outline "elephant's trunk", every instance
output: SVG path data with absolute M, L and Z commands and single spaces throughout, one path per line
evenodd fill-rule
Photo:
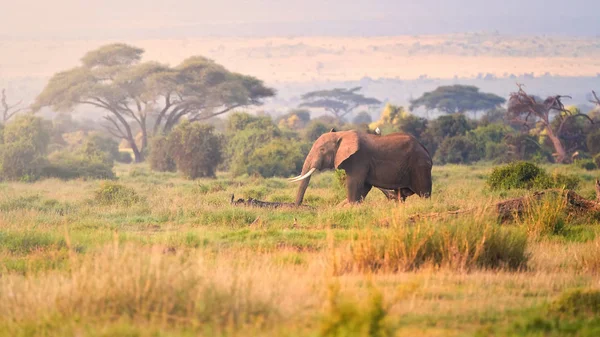
M 301 181 L 298 190 L 295 203 L 296 207 L 301 205 L 307 188 L 311 178 L 311 175 L 308 175 L 307 177 L 302 180 Z M 311 167 L 312 161 L 309 160 L 308 156 L 303 166 L 303 168 L 300 176 L 303 176 L 307 174 L 311 171 Z

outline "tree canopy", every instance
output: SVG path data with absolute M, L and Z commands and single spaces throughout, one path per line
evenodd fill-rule
M 420 97 L 411 101 L 410 111 L 423 106 L 427 110 L 437 110 L 447 114 L 485 111 L 494 109 L 505 103 L 505 99 L 494 94 L 480 92 L 478 88 L 474 86 L 462 85 L 453 85 L 451 86 L 441 86 L 431 92 L 426 92 Z
M 367 97 L 357 92 L 361 90 L 361 86 L 349 89 L 339 88 L 328 90 L 315 91 L 307 93 L 302 96 L 303 103 L 300 104 L 300 107 L 313 108 L 320 108 L 333 114 L 339 121 L 357 108 L 363 106 L 381 105 L 380 101 L 374 98 Z
M 200 56 L 190 57 L 174 68 L 153 61 L 141 62 L 144 50 L 136 47 L 124 44 L 110 44 L 88 52 L 81 60 L 80 66 L 55 74 L 38 97 L 33 107 L 35 111 L 47 106 L 57 111 L 72 111 L 77 105 L 89 105 L 105 110 L 106 127 L 113 136 L 127 140 L 131 147 L 138 162 L 143 160 L 143 153 L 147 146 L 147 140 L 149 136 L 168 132 L 183 118 L 193 121 L 205 120 L 225 113 L 238 107 L 262 104 L 263 99 L 276 95 L 275 91 L 265 86 L 262 81 L 253 77 L 232 72 L 211 60 Z M 136 145 L 136 129 L 141 133 L 141 145 Z

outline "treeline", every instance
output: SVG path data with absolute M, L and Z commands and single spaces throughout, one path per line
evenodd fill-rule
M 150 139 L 147 151 L 149 166 L 156 171 L 180 172 L 186 178 L 214 177 L 217 171 L 229 171 L 232 175 L 289 176 L 298 173 L 312 144 L 319 136 L 333 128 L 340 130 L 354 129 L 372 133 L 377 130 L 383 135 L 395 132 L 410 133 L 426 146 L 437 165 L 450 164 L 468 164 L 479 161 L 502 163 L 524 160 L 541 163 L 555 161 L 553 155 L 554 147 L 542 126 L 524 131 L 520 125 L 507 121 L 507 111 L 501 108 L 489 111 L 476 120 L 461 113 L 449 114 L 430 120 L 412 114 L 400 106 L 387 104 L 376 121 L 372 121 L 369 113 L 359 113 L 348 123 L 328 114 L 311 120 L 311 111 L 298 109 L 274 118 L 266 114 L 231 113 L 226 119 L 214 118 L 210 124 L 186 121 L 179 123 L 171 132 Z M 0 179 L 30 181 L 47 177 L 64 179 L 85 178 L 114 179 L 113 167 L 115 162 L 129 163 L 133 161 L 130 150 L 122 147 L 120 152 L 118 140 L 103 131 L 86 128 L 62 114 L 52 121 L 25 114 L 0 127 Z M 575 118 L 568 120 L 561 129 L 561 140 L 571 155 L 572 161 L 587 169 L 595 169 L 600 166 L 600 114 L 597 110 L 587 114 L 595 123 L 590 123 L 587 119 Z M 560 119 L 556 117 L 552 123 L 558 124 Z

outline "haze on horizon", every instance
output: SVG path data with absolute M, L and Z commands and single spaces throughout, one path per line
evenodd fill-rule
M 414 34 L 439 34 L 482 31 L 521 35 L 536 34 L 581 36 L 600 36 L 600 20 L 596 3 L 590 0 L 561 1 L 557 0 L 509 0 L 492 2 L 477 0 L 425 0 L 417 1 L 395 0 L 352 1 L 334 0 L 255 0 L 251 1 L 243 0 L 201 1 L 182 0 L 171 6 L 162 1 L 124 0 L 87 1 L 75 0 L 61 0 L 42 2 L 38 0 L 23 0 L 3 3 L 0 15 L 0 39 L 136 39 L 179 38 L 203 36 L 384 36 Z

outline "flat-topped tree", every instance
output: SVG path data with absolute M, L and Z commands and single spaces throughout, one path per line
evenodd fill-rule
M 274 90 L 264 86 L 263 82 L 253 77 L 231 72 L 222 66 L 209 59 L 199 56 L 190 57 L 174 68 L 155 62 L 140 62 L 145 50 L 124 44 L 110 44 L 89 52 L 81 59 L 83 65 L 55 74 L 50 80 L 34 104 L 34 111 L 47 106 L 57 111 L 71 111 L 78 105 L 89 105 L 104 110 L 107 130 L 116 137 L 127 140 L 133 151 L 136 162 L 143 161 L 143 153 L 147 146 L 148 137 L 161 133 L 167 133 L 183 118 L 193 121 L 205 120 L 225 113 L 238 107 L 262 104 L 262 100 L 275 94 Z M 138 129 L 141 134 L 141 141 L 139 147 L 135 140 Z
M 507 111 L 507 115 L 510 120 L 522 125 L 526 131 L 537 126 L 541 126 L 552 143 L 555 150 L 553 155 L 557 163 L 563 163 L 570 159 L 560 138 L 565 124 L 570 118 L 582 117 L 588 119 L 592 124 L 593 122 L 588 115 L 566 109 L 562 101 L 562 99 L 571 97 L 562 95 L 550 96 L 544 100 L 528 94 L 523 90 L 523 85 L 518 84 L 519 90 L 510 94 Z M 552 118 L 558 118 L 560 122 L 553 125 Z
M 319 108 L 331 113 L 339 120 L 341 120 L 357 108 L 363 106 L 372 106 L 381 105 L 380 101 L 374 98 L 367 97 L 357 92 L 361 90 L 361 86 L 349 89 L 339 88 L 328 90 L 315 91 L 307 93 L 302 96 L 303 103 L 300 104 L 300 107 L 313 108 Z
M 480 92 L 478 88 L 474 86 L 462 85 L 453 85 L 451 86 L 441 86 L 430 92 L 425 93 L 420 97 L 411 101 L 410 108 L 411 111 L 422 106 L 428 111 L 435 110 L 448 114 L 472 112 L 495 110 L 507 101 L 505 99 L 494 94 Z

